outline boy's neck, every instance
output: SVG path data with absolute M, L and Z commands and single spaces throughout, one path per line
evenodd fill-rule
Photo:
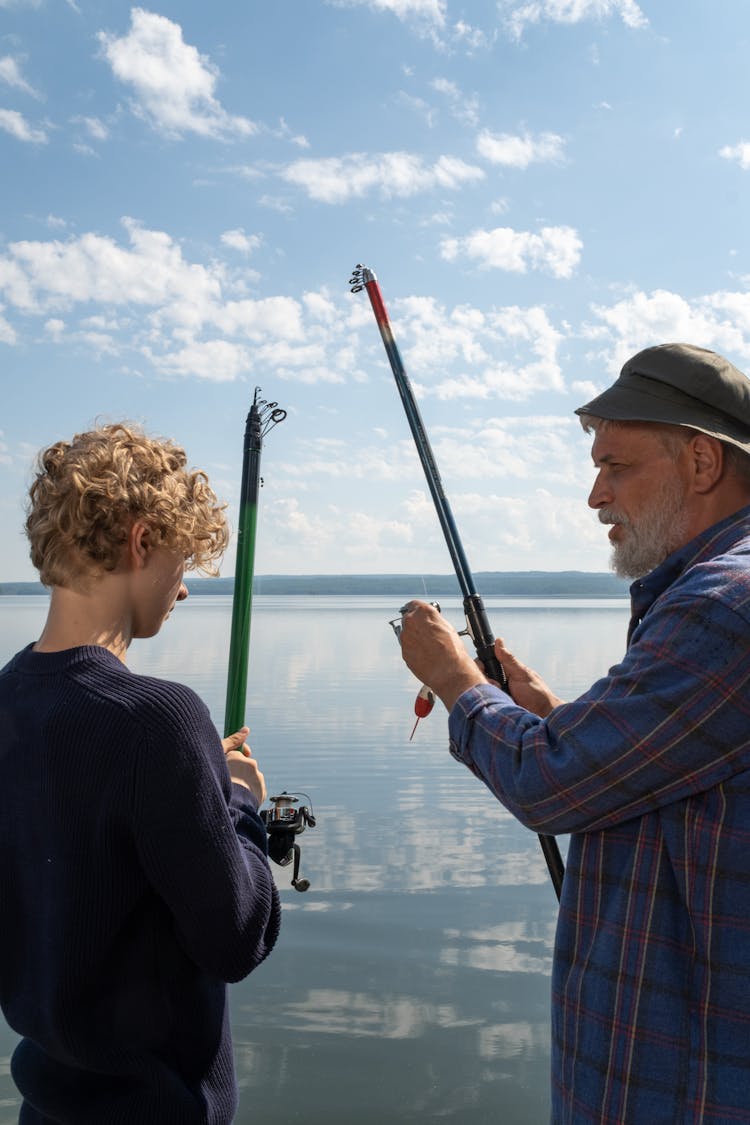
M 132 637 L 130 630 L 130 615 L 127 610 L 118 574 L 109 574 L 91 582 L 85 590 L 66 587 L 52 587 L 48 615 L 40 637 L 33 647 L 38 652 L 55 652 L 85 645 L 97 645 L 107 648 L 124 663 L 128 646 Z

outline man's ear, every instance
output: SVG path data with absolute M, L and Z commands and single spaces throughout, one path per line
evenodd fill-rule
M 151 540 L 151 533 L 149 528 L 142 520 L 135 520 L 128 533 L 127 546 L 128 558 L 139 568 L 144 567 L 152 545 Z
M 704 494 L 710 492 L 721 479 L 724 471 L 724 452 L 722 444 L 719 440 L 709 435 L 698 432 L 690 441 L 691 465 L 694 489 L 699 493 Z

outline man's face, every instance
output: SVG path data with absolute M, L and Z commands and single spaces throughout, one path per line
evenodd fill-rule
M 598 473 L 588 501 L 591 507 L 598 510 L 601 522 L 612 525 L 608 536 L 613 547 L 612 567 L 620 577 L 640 578 L 656 567 L 672 552 L 689 540 L 688 517 L 685 506 L 687 495 L 687 443 L 676 456 L 665 444 L 663 433 L 645 423 L 643 426 L 604 427 L 596 436 L 592 449 L 592 458 Z

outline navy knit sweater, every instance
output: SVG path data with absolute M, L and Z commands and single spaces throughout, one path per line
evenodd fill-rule
M 220 741 L 204 703 L 187 687 L 133 674 L 107 649 L 90 645 L 52 654 L 23 650 L 0 673 L 0 1005 L 9 1025 L 23 1037 L 12 1058 L 12 1075 L 24 1099 L 20 1120 L 25 1125 L 222 1125 L 232 1122 L 237 1102 L 225 983 L 242 979 L 265 958 L 276 941 L 280 919 L 279 902 L 266 857 L 266 834 L 248 789 L 231 784 Z

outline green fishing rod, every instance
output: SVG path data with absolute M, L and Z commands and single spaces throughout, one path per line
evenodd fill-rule
M 225 738 L 245 725 L 256 535 L 259 492 L 262 481 L 260 474 L 260 462 L 264 437 L 276 425 L 284 420 L 288 414 L 275 403 L 259 398 L 260 388 L 256 388 L 245 428 L 233 600 L 224 730 Z M 308 826 L 315 827 L 315 820 L 311 806 L 299 805 L 299 795 L 285 792 L 269 798 L 272 808 L 261 810 L 260 815 L 267 830 L 269 857 L 283 867 L 294 861 L 292 885 L 297 891 L 307 891 L 309 880 L 299 878 L 300 848 L 294 838 Z
M 260 462 L 264 436 L 278 423 L 286 419 L 286 412 L 274 402 L 267 402 L 259 398 L 260 388 L 256 388 L 251 408 L 247 416 L 244 438 L 242 474 L 236 556 L 224 732 L 225 737 L 244 726 L 247 691 L 255 551 L 259 492 L 261 483 Z
M 434 456 L 392 329 L 381 291 L 374 272 L 358 263 L 350 280 L 351 292 L 356 293 L 364 289 L 368 295 L 427 481 L 463 597 L 463 606 L 467 624 L 466 632 L 471 639 L 488 676 L 507 690 L 507 678 L 494 652 L 494 634 L 490 626 L 482 599 L 476 588 L 450 506 L 442 484 Z M 539 834 L 539 841 L 556 895 L 560 900 L 564 871 L 563 861 L 555 837 Z M 425 685 L 420 692 L 414 709 L 418 719 L 431 709 L 431 693 Z M 424 706 L 419 707 L 424 696 Z

